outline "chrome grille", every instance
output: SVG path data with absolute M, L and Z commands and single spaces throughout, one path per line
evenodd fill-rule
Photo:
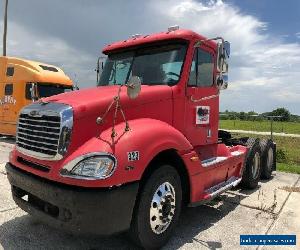
M 17 149 L 21 152 L 28 155 L 33 156 L 39 159 L 56 160 L 61 159 L 65 153 L 69 144 L 73 121 L 73 117 L 72 108 L 67 105 L 55 103 L 34 103 L 24 108 L 21 112 L 19 118 L 17 132 L 17 139 L 16 141 Z
M 18 137 L 17 145 L 28 150 L 36 151 L 51 156 L 55 156 L 57 151 L 59 139 L 60 129 L 60 117 L 50 116 L 32 117 L 27 114 L 20 114 L 19 120 Z

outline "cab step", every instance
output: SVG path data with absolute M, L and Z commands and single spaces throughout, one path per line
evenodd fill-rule
M 220 183 L 206 190 L 205 189 L 206 196 L 205 194 L 204 199 L 212 199 L 216 197 L 218 195 L 228 190 L 229 189 L 238 185 L 242 179 L 243 178 L 239 178 L 234 176 L 225 181 Z
M 228 159 L 228 157 L 224 157 L 218 156 L 220 157 L 215 157 L 211 158 L 201 161 L 201 165 L 204 167 L 208 167 L 214 165 L 218 163 L 220 163 Z
M 225 181 L 220 183 L 210 188 L 205 190 L 205 194 L 202 201 L 191 203 L 187 206 L 192 207 L 193 207 L 205 204 L 206 203 L 213 199 L 220 194 L 236 186 L 241 182 L 242 178 L 234 177 L 234 176 Z

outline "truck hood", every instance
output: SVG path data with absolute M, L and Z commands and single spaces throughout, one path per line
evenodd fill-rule
M 74 113 L 74 119 L 79 119 L 86 116 L 94 114 L 99 114 L 106 110 L 113 99 L 117 95 L 119 86 L 102 86 L 96 87 L 75 91 L 70 92 L 49 97 L 42 100 L 44 101 L 57 102 L 69 105 L 73 107 Z M 144 85 L 141 87 L 141 91 L 139 95 L 136 99 L 129 99 L 127 95 L 127 89 L 124 85 L 121 89 L 120 96 L 121 103 L 123 108 L 125 109 L 129 107 L 131 108 L 142 105 L 160 101 L 172 98 L 172 90 L 170 86 L 164 85 L 160 85 L 150 86 Z

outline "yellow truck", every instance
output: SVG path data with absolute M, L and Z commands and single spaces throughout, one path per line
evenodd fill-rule
M 59 68 L 55 66 L 43 63 L 16 58 L 12 57 L 0 56 L 0 135 L 9 135 L 16 136 L 16 131 L 17 119 L 19 112 L 24 106 L 36 101 L 40 98 L 51 96 L 73 90 L 73 84 L 70 78 Z

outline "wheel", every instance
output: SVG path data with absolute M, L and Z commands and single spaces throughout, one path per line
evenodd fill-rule
M 272 172 L 274 164 L 275 157 L 274 156 L 275 149 L 273 141 L 269 139 L 264 139 L 260 141 L 261 151 L 261 169 L 262 167 L 261 174 L 261 178 L 266 179 L 270 179 L 271 177 Z
M 181 211 L 182 199 L 181 181 L 177 171 L 171 165 L 161 165 L 158 169 L 153 172 L 141 190 L 135 209 L 129 234 L 134 243 L 146 249 L 154 249 L 159 248 L 166 244 L 171 235 L 173 230 L 177 223 Z
M 259 139 L 251 138 L 249 138 L 246 143 L 246 144 L 249 148 L 249 150 L 245 160 L 245 164 L 243 173 L 242 178 L 241 184 L 244 188 L 253 189 L 257 187 L 258 183 L 261 173 L 261 152 L 260 143 Z

